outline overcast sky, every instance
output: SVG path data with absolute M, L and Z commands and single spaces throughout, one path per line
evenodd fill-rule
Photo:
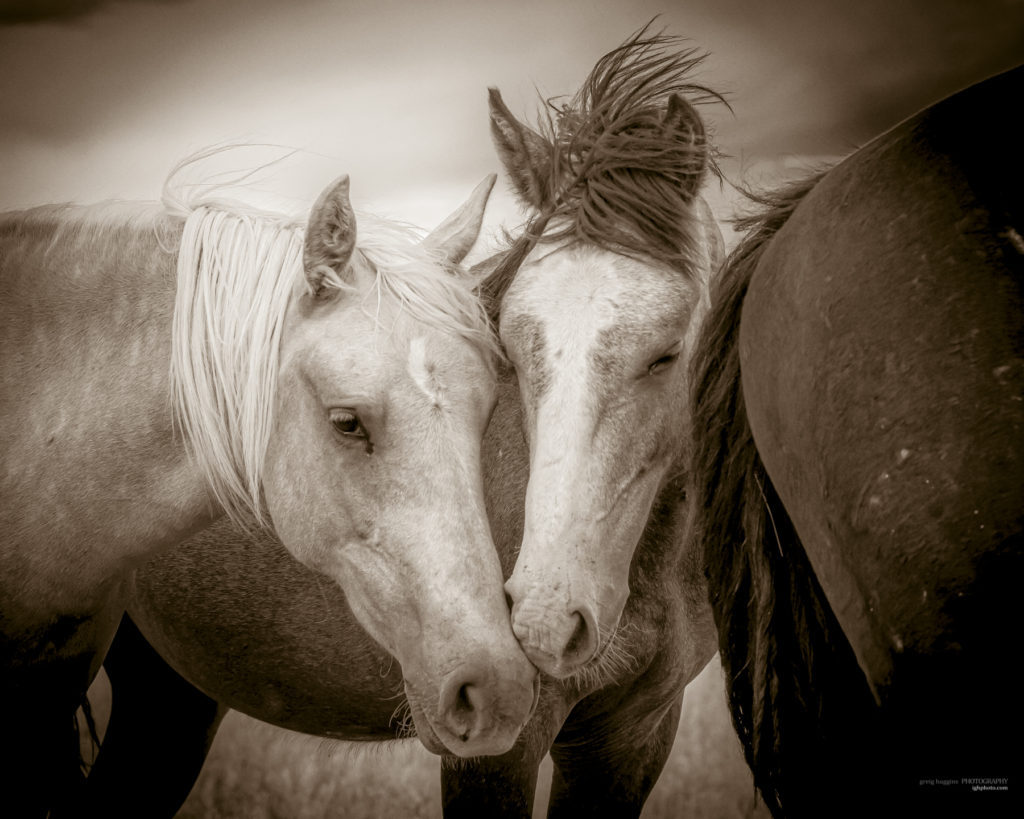
M 537 89 L 547 95 L 573 92 L 598 58 L 658 13 L 658 25 L 710 53 L 696 79 L 726 94 L 733 106 L 704 108 L 732 175 L 774 164 L 841 155 L 924 105 L 1024 59 L 1024 0 L 619 0 L 519 0 L 491 3 L 481 0 L 372 0 L 368 2 L 317 0 L 0 0 L 0 210 L 54 201 L 124 198 L 157 199 L 164 176 L 178 158 L 210 144 L 237 141 L 281 143 L 307 152 L 267 185 L 305 207 L 334 175 L 348 172 L 355 204 L 429 226 L 461 201 L 478 179 L 498 168 L 487 128 L 486 87 L 497 85 L 516 114 L 534 112 Z

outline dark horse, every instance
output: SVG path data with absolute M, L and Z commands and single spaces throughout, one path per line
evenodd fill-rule
M 722 243 L 699 190 L 711 164 L 702 121 L 683 94 L 706 95 L 685 78 L 696 60 L 668 38 L 639 35 L 600 60 L 580 93 L 537 131 L 517 121 L 492 91 L 490 120 L 500 156 L 521 197 L 535 212 L 526 233 L 494 261 L 487 284 L 511 363 L 483 451 L 487 509 L 507 583 L 513 630 L 529 658 L 545 673 L 536 712 L 509 753 L 448 762 L 442 767 L 445 815 L 522 816 L 530 813 L 539 765 L 549 748 L 554 761 L 551 815 L 638 815 L 672 748 L 685 687 L 715 653 L 714 631 L 699 557 L 687 548 L 685 484 L 691 447 L 688 362 L 707 306 L 707 284 Z M 147 640 L 192 684 L 220 703 L 283 726 L 327 736 L 372 740 L 394 738 L 401 704 L 401 671 L 352 617 L 341 588 L 323 587 L 272 540 L 247 540 L 225 525 L 139 572 L 129 610 Z M 173 684 L 155 656 L 144 662 L 145 643 L 126 631 L 109 662 L 115 701 L 110 733 L 91 779 L 92 803 L 109 812 L 138 810 L 134 795 L 152 800 L 160 789 L 171 811 L 203 758 L 218 706 L 185 683 L 159 700 L 180 732 L 172 767 L 154 764 L 144 714 Z
M 695 507 L 733 718 L 760 792 L 775 815 L 812 816 L 926 804 L 942 809 L 964 796 L 976 816 L 1000 808 L 1020 769 L 1021 695 L 1012 632 L 1019 619 L 1024 501 L 1024 189 L 1012 102 L 1024 98 L 1024 69 L 1019 68 L 955 94 L 878 137 L 830 170 L 770 197 L 714 283 L 712 308 L 695 357 Z

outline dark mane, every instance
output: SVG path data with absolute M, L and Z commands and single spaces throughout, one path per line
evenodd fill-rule
M 519 268 L 526 256 L 535 244 L 535 240 L 528 232 L 516 239 L 511 240 L 507 248 L 473 266 L 472 273 L 480 283 L 478 286 L 482 301 L 495 329 L 499 326 L 501 303 Z
M 751 278 L 768 244 L 820 178 L 820 174 L 773 194 L 753 197 L 764 210 L 739 222 L 750 231 L 728 258 L 712 287 L 712 308 L 699 339 L 693 361 L 693 422 L 695 430 L 692 505 L 695 514 L 694 531 L 703 551 L 733 721 L 759 791 L 774 816 L 812 814 L 822 794 L 843 781 L 842 793 L 857 788 L 855 771 L 870 759 L 881 760 L 882 750 L 851 747 L 848 737 L 872 733 L 866 726 L 875 716 L 874 700 L 853 653 L 821 589 L 798 536 L 761 462 L 747 420 L 740 379 L 739 332 L 741 309 Z
M 530 185 L 541 190 L 541 199 L 552 204 L 532 218 L 520 236 L 503 252 L 477 266 L 483 294 L 493 320 L 497 321 L 501 300 L 524 259 L 538 242 L 575 241 L 591 243 L 613 252 L 662 263 L 687 275 L 699 257 L 698 216 L 690 206 L 706 172 L 720 173 L 702 127 L 688 139 L 664 125 L 671 97 L 689 98 L 688 103 L 726 102 L 721 95 L 688 79 L 706 56 L 693 48 L 679 48 L 683 38 L 661 34 L 648 36 L 649 24 L 600 59 L 578 92 L 570 100 L 547 99 L 536 132 L 521 124 L 517 126 L 548 146 L 547 155 L 535 157 L 537 164 L 530 174 Z
M 578 92 L 569 101 L 548 100 L 539 126 L 552 146 L 548 179 L 553 207 L 544 222 L 556 226 L 544 236 L 545 241 L 567 238 L 590 242 L 613 251 L 656 260 L 683 271 L 691 267 L 697 240 L 693 229 L 694 217 L 684 191 L 696 188 L 709 165 L 717 173 L 702 132 L 685 141 L 664 128 L 666 106 L 671 95 L 679 95 L 693 103 L 725 102 L 721 95 L 689 80 L 689 76 L 706 56 L 691 48 L 680 48 L 681 38 L 662 34 L 647 36 L 647 25 L 626 42 L 601 58 Z

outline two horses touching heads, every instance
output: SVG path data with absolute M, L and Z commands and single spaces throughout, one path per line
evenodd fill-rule
M 305 227 L 213 202 L 188 202 L 187 213 L 118 215 L 52 208 L 8 216 L 4 222 L 5 340 L 5 462 L 21 465 L 4 473 L 4 692 L 24 706 L 13 731 L 19 752 L 3 769 L 24 800 L 50 790 L 41 771 L 57 771 L 67 722 L 112 639 L 122 609 L 141 609 L 130 569 L 208 526 L 218 509 L 250 531 L 266 519 L 292 558 L 337 583 L 359 629 L 398 660 L 416 733 L 431 750 L 485 760 L 521 755 L 508 777 L 516 787 L 533 781 L 537 765 L 580 700 L 610 684 L 633 710 L 596 704 L 574 730 L 621 735 L 597 761 L 609 770 L 608 790 L 634 801 L 637 783 L 652 783 L 674 735 L 681 689 L 712 654 L 710 619 L 703 615 L 702 641 L 692 641 L 683 622 L 694 610 L 685 582 L 695 567 L 680 558 L 688 356 L 716 250 L 705 247 L 715 227 L 696 197 L 708 162 L 703 126 L 681 94 L 691 57 L 639 38 L 603 63 L 610 85 L 596 80 L 579 99 L 580 136 L 613 110 L 649 157 L 665 152 L 674 165 L 667 174 L 651 169 L 663 212 L 656 223 L 641 217 L 613 234 L 614 212 L 589 227 L 550 207 L 588 189 L 588 173 L 555 149 L 572 131 L 501 150 L 509 172 L 548 176 L 543 198 L 520 184 L 524 199 L 550 227 L 514 264 L 501 258 L 500 289 L 488 299 L 515 370 L 524 406 L 522 425 L 506 426 L 509 477 L 491 488 L 510 493 L 504 547 L 495 550 L 484 504 L 480 443 L 495 399 L 495 338 L 467 279 L 452 275 L 478 231 L 488 186 L 420 247 L 382 226 L 366 227 L 351 213 L 344 180 L 326 190 Z M 636 158 L 630 150 L 593 171 L 608 196 Z M 495 98 L 491 113 L 496 131 L 530 134 Z M 647 262 L 647 223 L 670 232 Z M 49 417 L 30 402 L 9 401 L 17 388 L 59 412 Z M 543 713 L 528 741 L 512 745 L 532 713 Z M 527 545 L 508 585 L 511 621 L 503 583 L 516 561 L 520 532 Z M 563 766 L 568 790 L 583 779 L 567 757 Z M 631 561 L 637 563 L 636 594 L 626 596 Z M 640 720 L 650 752 L 633 748 Z M 691 658 L 680 662 L 675 646 L 696 643 Z M 59 306 L 45 297 L 71 277 L 75 287 L 58 288 Z M 593 243 L 595 231 L 614 237 L 610 246 Z M 644 311 L 659 310 L 653 334 Z M 230 603 L 252 609 L 253 595 Z M 646 559 L 630 561 L 638 541 Z M 542 688 L 536 667 L 551 672 Z M 514 804 L 533 800 L 526 787 Z M 678 234 L 686 248 L 667 248 Z
M 441 766 L 446 815 L 529 815 L 541 758 L 554 759 L 550 814 L 638 815 L 673 746 L 685 685 L 721 650 L 732 716 L 760 792 L 775 815 L 819 815 L 844 788 L 856 813 L 890 794 L 907 806 L 928 798 L 918 783 L 944 766 L 985 777 L 1003 775 L 1020 715 L 999 633 L 1011 619 L 1007 591 L 1020 576 L 1022 463 L 1020 189 L 1000 179 L 1014 159 L 1008 142 L 963 129 L 1023 90 L 1020 69 L 971 88 L 891 130 L 827 173 L 775 198 L 724 266 L 721 237 L 700 192 L 715 164 L 696 104 L 718 98 L 689 79 L 699 58 L 673 38 L 641 32 L 600 60 L 578 93 L 533 127 L 516 120 L 493 90 L 489 110 L 496 151 L 530 218 L 508 247 L 464 276 L 457 270 L 479 230 L 492 179 L 424 241 L 352 214 L 345 179 L 325 190 L 305 227 L 213 202 L 190 202 L 183 213 L 117 215 L 51 208 L 7 216 L 0 225 L 3 301 L 2 653 L 5 695 L 22 704 L 1 770 L 20 802 L 45 809 L 46 772 L 63 771 L 77 804 L 124 812 L 148 797 L 154 815 L 174 815 L 227 708 L 324 737 L 379 740 L 401 735 L 409 715 L 424 746 L 459 763 Z M 109 653 L 114 710 L 99 761 L 83 788 L 62 757 L 69 720 L 126 610 L 130 616 Z M 141 766 L 146 709 L 170 709 L 181 768 Z M 936 720 L 939 704 L 966 700 L 982 720 L 954 708 Z M 966 468 L 968 446 L 987 454 L 984 464 Z

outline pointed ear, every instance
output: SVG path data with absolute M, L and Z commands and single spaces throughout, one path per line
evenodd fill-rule
M 349 177 L 345 175 L 336 180 L 323 191 L 313 206 L 306 232 L 303 261 L 307 283 L 311 293 L 316 296 L 321 295 L 324 284 L 324 277 L 331 272 L 342 277 L 356 245 L 356 220 L 349 201 Z
M 708 161 L 708 148 L 704 124 L 695 107 L 679 94 L 673 93 L 669 98 L 662 124 L 666 133 L 673 136 L 688 147 L 693 157 L 693 173 L 687 177 L 683 192 L 688 202 L 692 201 L 697 195 L 703 183 Z
M 517 194 L 524 203 L 538 210 L 543 210 L 552 202 L 550 173 L 553 146 L 542 136 L 514 118 L 504 103 L 498 90 L 489 88 L 489 107 L 492 138 L 503 167 L 510 178 Z
M 423 240 L 423 246 L 430 248 L 440 250 L 449 264 L 454 265 L 461 263 L 479 236 L 487 203 L 496 180 L 496 174 L 490 174 L 475 187 L 468 200 L 449 216 Z

